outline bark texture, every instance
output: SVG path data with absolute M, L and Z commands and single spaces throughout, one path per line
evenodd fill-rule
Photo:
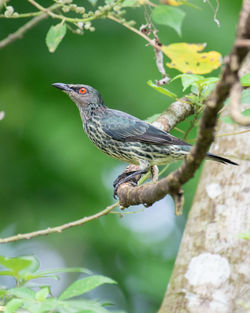
M 200 181 L 188 220 L 172 276 L 166 293 L 158 313 L 245 313 L 250 312 L 250 242 L 240 238 L 238 234 L 250 231 L 250 144 L 249 133 L 244 134 L 217 138 L 212 147 L 211 151 L 219 155 L 225 155 L 238 159 L 240 166 L 227 166 L 207 161 L 204 167 Z M 229 133 L 245 129 L 232 124 L 219 124 L 217 133 Z M 245 109 L 250 106 L 246 104 Z

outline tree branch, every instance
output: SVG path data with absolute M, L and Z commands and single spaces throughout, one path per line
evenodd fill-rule
M 193 176 L 195 171 L 200 165 L 205 156 L 208 149 L 214 138 L 214 129 L 216 122 L 217 115 L 222 106 L 225 99 L 229 93 L 230 88 L 235 81 L 239 67 L 246 53 L 245 46 L 238 47 L 236 49 L 240 54 L 239 62 L 237 68 L 231 68 L 231 61 L 233 60 L 235 52 L 234 49 L 229 58 L 223 71 L 221 80 L 217 85 L 215 90 L 209 98 L 203 114 L 197 142 L 190 154 L 180 168 L 162 180 L 155 184 L 150 183 L 139 187 L 132 187 L 127 183 L 120 186 L 118 190 L 118 195 L 122 206 L 127 207 L 131 205 L 142 203 L 146 205 L 152 205 L 155 201 L 159 200 L 169 193 L 174 197 L 177 206 L 177 210 L 181 210 L 183 203 L 183 197 L 181 189 L 181 185 L 183 184 Z M 186 97 L 171 104 L 169 108 L 164 112 L 161 115 L 154 124 L 156 126 L 167 131 L 171 130 L 175 125 L 183 120 L 188 116 L 194 113 L 193 105 Z M 59 233 L 68 228 L 81 225 L 105 215 L 111 212 L 114 208 L 118 206 L 118 202 L 91 216 L 87 217 L 59 226 L 25 234 L 20 234 L 7 238 L 0 239 L 0 244 L 23 239 L 29 239 L 37 236 L 46 235 L 56 232 Z M 47 12 L 43 12 L 40 16 L 36 17 L 21 28 L 14 34 L 19 33 L 14 39 L 9 39 L 9 43 L 23 35 L 26 31 L 32 27 L 27 27 L 28 24 L 39 18 L 43 19 L 48 16 Z M 137 33 L 153 45 L 150 39 L 139 31 L 135 29 Z M 130 30 L 131 26 L 122 24 Z M 26 30 L 20 32 L 23 27 Z M 55 8 L 56 4 L 50 8 Z M 158 46 L 154 48 L 160 49 Z
M 22 38 L 25 33 L 36 25 L 43 20 L 48 17 L 48 13 L 46 12 L 40 12 L 40 15 L 37 16 L 32 19 L 21 27 L 15 32 L 11 34 L 10 34 L 4 39 L 0 41 L 0 49 L 3 48 L 14 41 L 18 39 Z M 62 5 L 56 4 L 55 4 L 48 8 L 49 11 L 54 10 L 60 7 Z
M 109 206 L 103 210 L 93 215 L 86 217 L 81 218 L 81 219 L 58 226 L 57 227 L 49 228 L 32 232 L 23 234 L 20 234 L 5 238 L 0 238 L 0 244 L 26 239 L 29 239 L 40 236 L 48 235 L 52 233 L 60 233 L 65 230 L 72 227 L 79 226 L 108 214 L 115 208 L 119 206 L 119 201 L 114 204 Z M 169 108 L 161 114 L 161 115 L 155 123 L 158 123 L 158 127 L 160 124 L 162 128 L 166 129 L 170 129 L 178 123 L 183 120 L 189 115 L 193 113 L 193 107 L 191 103 L 188 99 L 184 98 L 171 104 Z
M 142 32 L 139 30 L 133 27 L 127 23 L 126 22 L 122 22 L 121 20 L 110 14 L 108 16 L 109 19 L 114 21 L 122 25 L 130 30 L 134 32 L 143 38 L 152 46 L 156 49 L 159 50 L 161 50 L 161 46 L 156 43 L 155 44 L 155 40 L 150 38 Z
M 177 124 L 185 120 L 186 118 L 194 113 L 194 108 L 192 103 L 188 98 L 184 97 L 172 103 L 160 116 L 153 124 L 154 126 L 159 128 L 168 132 L 169 131 L 174 128 Z
M 28 233 L 15 235 L 10 237 L 4 238 L 0 238 L 0 244 L 12 242 L 20 240 L 25 239 L 27 240 L 38 236 L 42 236 L 47 235 L 53 233 L 60 233 L 65 230 L 71 228 L 71 227 L 80 226 L 108 214 L 115 208 L 119 205 L 119 202 L 117 202 L 112 205 L 107 207 L 103 210 L 93 215 L 86 217 L 84 217 L 78 220 L 61 225 L 56 227 L 50 228 L 50 227 L 46 229 L 36 231 Z
M 183 199 L 181 186 L 194 176 L 195 171 L 198 169 L 214 139 L 214 134 L 218 113 L 222 107 L 224 102 L 230 93 L 230 90 L 239 80 L 238 72 L 243 61 L 247 54 L 248 50 L 243 46 L 234 46 L 230 55 L 226 60 L 224 68 L 220 80 L 217 84 L 215 89 L 206 101 L 206 106 L 202 115 L 197 142 L 179 169 L 173 172 L 167 177 L 155 183 L 148 183 L 139 187 L 135 187 L 128 183 L 121 184 L 118 189 L 117 192 L 120 202 L 123 207 L 127 207 L 133 205 L 143 204 L 149 206 L 161 199 L 167 194 L 171 194 L 175 200 L 176 204 L 176 213 L 179 214 L 182 210 Z M 249 0 L 244 2 L 241 17 L 244 16 L 243 23 L 241 18 L 239 22 L 237 36 L 243 36 L 249 36 L 250 6 Z
M 243 116 L 240 111 L 240 105 L 242 89 L 243 89 L 239 80 L 236 82 L 235 82 L 231 89 L 230 94 L 230 113 L 233 120 L 237 123 L 243 126 L 250 126 L 250 117 Z
M 237 35 L 235 43 L 235 51 L 234 56 L 231 60 L 230 65 L 232 69 L 239 66 L 238 64 L 242 62 L 242 55 L 249 51 L 250 43 L 250 1 L 246 0 L 243 3 L 242 10 L 240 16 L 237 32 Z M 238 72 L 231 87 L 230 96 L 230 113 L 233 120 L 237 123 L 243 126 L 250 126 L 250 118 L 242 115 L 240 111 L 240 102 L 241 98 L 242 88 Z

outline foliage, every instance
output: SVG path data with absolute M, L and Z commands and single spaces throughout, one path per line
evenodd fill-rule
M 181 34 L 181 27 L 183 20 L 185 16 L 185 12 L 182 10 L 174 7 L 163 5 L 159 5 L 153 10 L 152 14 L 152 18 L 156 23 L 169 26 L 173 28 L 180 36 Z
M 72 300 L 71 298 L 82 295 L 104 284 L 115 284 L 115 281 L 107 277 L 99 275 L 90 275 L 82 279 L 77 280 L 64 290 L 59 297 L 55 297 L 51 293 L 50 287 L 39 284 L 33 284 L 33 279 L 49 277 L 52 278 L 58 278 L 55 274 L 62 273 L 76 272 L 81 273 L 90 274 L 90 272 L 83 268 L 64 268 L 45 271 L 39 271 L 39 261 L 33 256 L 9 258 L 0 255 L 0 264 L 7 269 L 0 272 L 0 276 L 9 276 L 14 278 L 16 282 L 16 287 L 7 289 L 1 286 L 0 291 L 0 302 L 3 307 L 5 313 L 23 312 L 23 310 L 34 313 L 52 312 L 71 313 L 78 312 L 85 313 L 89 312 L 96 313 L 103 313 L 108 312 L 104 307 L 104 303 L 95 300 L 81 299 Z
M 209 73 L 215 69 L 217 69 L 221 64 L 221 56 L 219 52 L 213 51 L 200 53 L 204 48 L 207 44 L 197 44 L 179 43 L 175 43 L 170 45 L 162 47 L 164 53 L 170 58 L 172 62 L 166 65 L 171 68 L 175 68 L 183 73 L 198 74 L 205 74 Z
M 84 34 L 84 30 L 94 31 L 95 29 L 91 24 L 93 21 L 101 18 L 114 20 L 135 32 L 142 35 L 151 43 L 150 35 L 153 35 L 158 50 L 165 54 L 171 61 L 165 64 L 170 68 L 174 68 L 185 75 L 177 75 L 172 78 L 173 81 L 181 76 L 184 91 L 191 86 L 191 90 L 193 94 L 190 98 L 196 103 L 202 104 L 211 91 L 218 78 L 214 77 L 205 77 L 193 74 L 206 74 L 218 68 L 221 64 L 221 53 L 214 51 L 200 53 L 207 44 L 173 43 L 166 45 L 159 43 L 158 35 L 156 37 L 156 27 L 153 22 L 173 28 L 181 36 L 181 29 L 186 12 L 179 6 L 192 5 L 186 1 L 175 2 L 168 2 L 168 5 L 156 4 L 146 0 L 117 0 L 89 1 L 93 7 L 88 9 L 88 5 L 80 6 L 72 0 L 57 0 L 55 5 L 46 9 L 34 0 L 27 0 L 40 11 L 28 13 L 18 13 L 13 6 L 7 6 L 7 0 L 6 0 L 3 7 L 5 11 L 1 17 L 10 18 L 32 17 L 47 12 L 52 18 L 61 20 L 59 24 L 51 26 L 46 36 L 46 43 L 50 52 L 54 52 L 66 34 L 67 28 L 73 32 L 79 34 Z M 147 24 L 140 33 L 133 26 L 136 22 L 133 20 L 127 21 L 125 16 L 128 8 L 140 8 L 144 6 L 153 7 L 152 16 L 146 17 Z M 148 85 L 157 91 L 177 100 L 177 95 L 168 89 L 162 87 L 158 81 L 147 80 Z M 162 68 L 161 72 L 165 70 L 162 60 L 158 60 L 161 64 Z M 101 4 L 96 8 L 97 3 Z
M 169 102 L 168 96 L 178 97 L 189 96 L 194 103 L 196 114 L 180 124 L 177 135 L 194 138 L 196 129 L 205 98 L 213 88 L 217 73 L 207 76 L 190 74 L 194 70 L 187 68 L 181 74 L 175 69 L 166 69 L 172 79 L 167 88 L 153 81 L 156 74 L 149 48 L 142 50 L 143 45 L 137 44 L 135 36 L 111 26 L 114 21 L 134 31 L 134 18 L 140 26 L 143 7 L 156 9 L 162 5 L 155 1 L 154 6 L 144 0 L 104 1 L 89 0 L 76 3 L 71 1 L 55 1 L 59 7 L 50 11 L 54 16 L 46 20 L 40 28 L 35 28 L 19 42 L 2 52 L 1 73 L 5 78 L 0 87 L 1 95 L 1 106 L 3 103 L 6 118 L 1 123 L 1 141 L 5 152 L 0 154 L 1 168 L 0 196 L 1 216 L 1 226 L 7 232 L 26 232 L 45 225 L 57 225 L 93 212 L 111 201 L 111 190 L 107 191 L 103 181 L 109 181 L 112 169 L 119 164 L 97 152 L 83 135 L 78 117 L 67 100 L 62 97 L 59 102 L 49 87 L 51 83 L 59 81 L 88 83 L 96 86 L 114 106 L 143 117 L 153 115 L 148 121 L 152 122 L 156 118 L 153 114 L 166 108 Z M 130 312 L 138 312 L 138 307 L 145 312 L 154 312 L 158 306 L 167 281 L 159 281 L 154 277 L 170 277 L 179 238 L 183 228 L 184 218 L 178 218 L 174 229 L 170 236 L 159 234 L 158 228 L 152 237 L 146 225 L 142 234 L 125 227 L 119 218 L 108 217 L 85 228 L 77 229 L 64 235 L 55 235 L 41 241 L 58 253 L 71 264 L 79 263 L 97 270 L 115 278 L 121 286 Z M 172 16 L 173 23 L 165 25 L 153 19 L 160 30 L 158 34 L 164 47 L 171 47 L 171 43 L 175 44 L 176 34 L 172 29 L 182 34 L 192 42 L 208 41 L 210 51 L 215 47 L 222 53 L 226 54 L 231 46 L 231 35 L 220 40 L 221 32 L 211 32 L 209 10 L 203 10 L 203 15 L 187 7 L 188 1 L 169 1 L 168 3 L 178 7 L 184 17 L 181 21 Z M 43 11 L 39 9 L 31 14 L 31 8 L 18 1 L 2 2 L 2 21 L 12 19 L 11 24 L 6 22 L 0 30 L 6 36 L 27 19 L 41 15 Z M 221 17 L 225 22 L 226 34 L 233 34 L 238 2 L 224 2 L 234 14 L 225 14 Z M 198 175 L 184 187 L 185 193 L 185 213 L 189 209 L 198 179 Z M 46 300 L 52 298 L 45 286 L 39 286 L 35 293 L 41 291 L 37 298 Z M 23 299 L 13 294 L 8 297 L 14 299 L 10 305 L 15 311 Z M 148 84 L 160 93 L 151 92 L 150 88 L 141 87 L 140 82 L 149 80 Z M 54 53 L 49 54 L 42 46 L 46 32 L 49 49 Z M 170 209 L 163 201 L 162 206 L 166 209 L 160 219 L 167 215 Z M 146 19 L 146 26 L 154 30 L 156 26 Z M 70 36 L 70 32 L 85 36 L 79 39 Z M 34 272 L 30 268 L 29 273 L 31 281 L 39 269 Z M 147 215 L 143 214 L 137 225 L 142 225 Z M 59 24 L 61 28 L 62 34 L 53 31 Z M 33 290 L 28 281 L 23 287 Z M 19 255 L 17 248 L 13 247 L 13 255 Z M 5 268 L 5 272 L 13 273 L 13 269 Z M 168 173 L 177 166 L 170 165 Z M 56 302 L 73 300 L 60 300 L 54 296 Z M 179 85 L 179 81 L 183 85 L 183 94 Z M 152 211 L 157 215 L 157 205 Z M 121 296 L 120 304 L 125 303 Z M 50 275 L 56 275 L 55 269 Z M 45 6 L 45 1 L 39 2 Z M 196 23 L 192 25 L 194 18 Z
M 245 240 L 246 240 L 250 241 L 250 233 L 243 233 L 239 235 L 239 237 Z
M 60 23 L 55 26 L 51 26 L 51 27 L 48 32 L 46 38 L 46 43 L 48 47 L 50 52 L 54 52 L 62 39 L 65 36 L 66 32 L 67 29 L 65 24 L 61 23 Z
M 177 99 L 177 95 L 166 88 L 165 88 L 161 86 L 159 86 L 151 81 L 150 79 L 147 83 L 149 86 L 153 88 L 157 91 L 174 99 Z
M 245 74 L 245 75 L 241 77 L 240 81 L 241 81 L 242 86 L 246 87 L 250 87 L 250 73 L 249 73 Z

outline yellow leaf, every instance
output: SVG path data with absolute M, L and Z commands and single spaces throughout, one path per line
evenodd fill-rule
M 171 60 L 171 62 L 166 64 L 168 67 L 176 69 L 183 73 L 194 74 L 204 74 L 209 73 L 214 70 L 221 66 L 222 55 L 218 52 L 214 51 L 199 53 L 204 49 L 207 44 L 198 44 L 178 43 L 174 43 L 176 44 L 171 44 L 167 46 L 163 46 L 162 50 Z
M 178 1 L 174 0 L 160 0 L 161 3 L 174 6 L 179 6 L 183 4 L 185 2 L 181 1 L 176 0 Z

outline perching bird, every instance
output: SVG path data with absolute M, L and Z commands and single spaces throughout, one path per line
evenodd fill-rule
M 110 109 L 105 105 L 99 92 L 92 87 L 87 85 L 77 84 L 54 83 L 53 86 L 62 90 L 74 101 L 79 110 L 85 132 L 92 142 L 101 150 L 105 153 L 115 158 L 128 163 L 137 164 L 140 166 L 140 170 L 127 173 L 119 176 L 114 183 L 114 194 L 116 194 L 117 189 L 120 184 L 133 178 L 139 174 L 146 173 L 150 168 L 156 179 L 158 177 L 156 169 L 158 165 L 166 164 L 178 160 L 184 159 L 191 149 L 191 145 L 157 128 L 150 124 L 124 112 L 116 110 Z M 216 161 L 226 164 L 239 165 L 228 159 L 209 153 L 207 153 L 207 158 Z

